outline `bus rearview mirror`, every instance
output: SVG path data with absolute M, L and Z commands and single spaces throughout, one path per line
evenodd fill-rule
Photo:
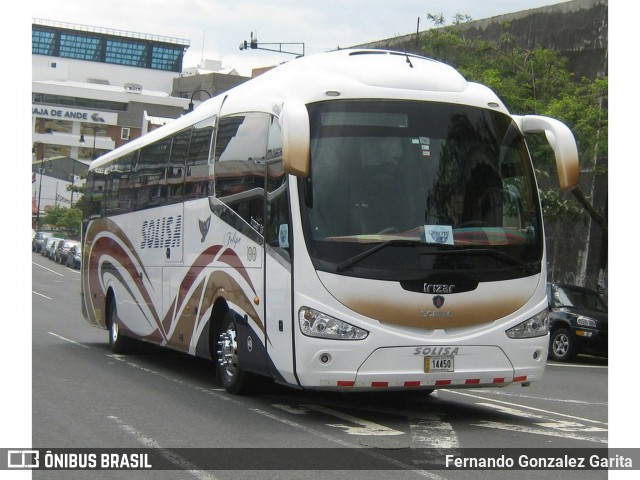
M 305 104 L 299 100 L 293 99 L 287 99 L 283 104 L 280 116 L 280 121 L 282 133 L 283 165 L 285 171 L 290 174 L 300 177 L 308 177 L 310 173 L 310 129 L 308 112 Z
M 514 120 L 517 122 L 523 133 L 535 133 L 544 132 L 549 143 L 555 154 L 557 171 L 559 185 L 562 190 L 571 190 L 577 187 L 579 182 L 579 168 L 577 147 L 574 136 L 568 127 L 560 121 L 549 117 L 533 115 L 527 115 L 523 116 L 514 116 Z

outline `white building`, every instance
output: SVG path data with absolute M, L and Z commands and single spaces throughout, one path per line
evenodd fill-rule
M 174 79 L 181 74 L 184 54 L 189 45 L 188 40 L 34 19 L 32 23 L 32 129 L 33 213 L 35 218 L 49 205 L 69 206 L 75 200 L 67 189 L 68 185 L 82 183 L 80 173 L 86 169 L 91 159 L 183 114 L 189 104 L 189 98 L 178 98 L 170 96 Z

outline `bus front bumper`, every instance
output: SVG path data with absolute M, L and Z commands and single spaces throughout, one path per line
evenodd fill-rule
M 334 370 L 332 366 L 341 364 L 340 351 L 319 353 L 316 357 L 317 361 L 307 365 L 310 369 L 304 372 L 299 371 L 302 386 L 308 388 L 317 388 L 337 390 L 415 389 L 502 387 L 516 383 L 524 384 L 541 379 L 544 371 L 546 352 L 535 343 L 521 351 L 516 358 L 509 358 L 501 348 L 494 346 L 434 346 L 388 347 L 375 349 L 356 370 L 351 372 L 347 369 Z

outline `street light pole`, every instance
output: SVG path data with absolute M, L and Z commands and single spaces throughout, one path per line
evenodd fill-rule
M 193 91 L 190 98 L 190 102 L 187 111 L 186 109 L 186 113 L 189 113 L 193 111 L 194 107 L 193 99 L 196 93 L 202 92 L 207 94 L 210 99 L 212 95 L 207 91 L 202 89 L 198 89 Z
M 305 56 L 305 42 L 290 42 L 286 43 L 282 42 L 274 42 L 270 43 L 258 42 L 257 38 L 254 38 L 252 31 L 251 36 L 250 42 L 244 41 L 240 44 L 239 49 L 242 50 L 253 49 L 257 49 L 281 53 L 289 54 L 294 55 L 297 57 L 301 57 Z M 282 49 L 283 45 L 295 45 L 302 48 L 302 53 L 296 52 L 286 51 Z M 265 48 L 264 45 L 273 46 L 278 46 L 278 49 L 272 48 Z
M 36 216 L 36 230 L 40 232 L 40 216 L 41 202 L 42 176 L 44 168 L 42 166 L 44 159 L 44 145 L 40 142 L 34 142 L 32 153 L 36 153 L 36 160 L 38 160 L 38 150 L 42 148 L 42 155 L 40 155 L 40 159 L 38 165 L 38 170 L 40 178 L 39 186 L 38 191 L 38 196 Z
M 96 156 L 96 138 L 98 127 L 92 126 L 88 126 L 82 128 L 80 137 L 79 142 L 82 146 L 85 143 L 84 132 L 87 129 L 91 129 L 93 132 L 93 148 L 91 158 L 93 160 L 95 160 Z
M 86 127 L 82 127 L 79 142 L 81 145 L 85 145 L 84 131 L 87 129 L 91 129 L 93 133 L 93 147 L 91 156 L 91 160 L 96 160 L 96 139 L 98 127 L 92 126 L 88 126 Z M 71 197 L 70 206 L 73 207 L 73 200 L 75 180 L 75 160 L 72 159 L 71 187 Z
M 75 183 L 75 160 L 72 159 L 72 163 L 71 184 L 70 204 L 70 208 L 73 208 L 74 185 Z

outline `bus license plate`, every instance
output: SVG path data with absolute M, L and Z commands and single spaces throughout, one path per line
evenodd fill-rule
M 424 369 L 426 373 L 441 372 L 454 372 L 454 356 L 425 356 L 424 359 Z

